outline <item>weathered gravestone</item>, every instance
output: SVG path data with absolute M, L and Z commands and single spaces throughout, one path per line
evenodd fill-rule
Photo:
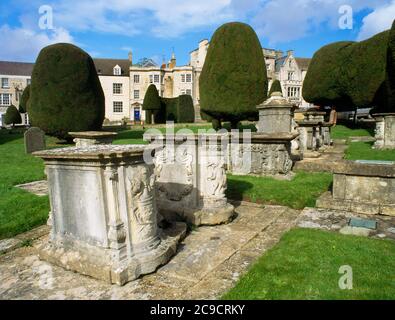
M 36 127 L 32 127 L 26 131 L 24 135 L 25 151 L 28 154 L 32 153 L 36 151 L 40 151 L 46 149 L 45 136 L 45 134 L 40 128 Z

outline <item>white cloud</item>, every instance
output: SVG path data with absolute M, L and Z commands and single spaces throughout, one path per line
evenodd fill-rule
M 386 5 L 381 6 L 368 15 L 363 19 L 363 24 L 360 31 L 358 36 L 358 40 L 364 40 L 380 32 L 391 28 L 393 22 L 395 18 L 395 0 Z
M 364 9 L 375 9 L 391 2 L 387 0 L 349 0 L 346 2 L 343 0 L 297 0 L 293 1 L 283 0 L 267 0 L 261 7 L 253 18 L 252 23 L 258 34 L 265 38 L 269 39 L 270 44 L 285 43 L 291 41 L 300 39 L 318 30 L 321 25 L 327 28 L 338 29 L 338 22 L 340 17 L 339 8 L 345 4 L 349 5 L 353 10 L 354 15 Z
M 0 51 L 0 60 L 23 61 L 34 61 L 42 48 L 48 45 L 61 42 L 73 43 L 73 38 L 68 31 L 62 28 L 47 31 L 35 31 L 24 27 L 18 28 L 13 28 L 7 25 L 2 25 L 0 28 L 0 32 L 4 45 Z

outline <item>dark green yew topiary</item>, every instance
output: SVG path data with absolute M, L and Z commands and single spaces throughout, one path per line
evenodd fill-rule
M 152 115 L 154 115 L 154 118 L 155 123 L 158 123 L 155 119 L 157 116 L 158 111 L 161 109 L 161 102 L 156 86 L 153 84 L 151 84 L 146 91 L 143 103 L 142 109 L 146 111 L 146 123 L 151 125 L 152 121 Z
M 376 35 L 371 38 L 361 42 L 338 42 L 325 46 L 316 52 L 310 64 L 309 69 L 303 84 L 303 96 L 306 101 L 321 106 L 336 106 L 338 110 L 342 110 L 369 107 L 379 104 L 378 99 L 381 96 L 377 94 L 385 79 L 386 69 L 386 61 L 389 30 Z
M 8 107 L 6 113 L 5 112 L 4 123 L 7 125 L 13 125 L 22 123 L 22 119 L 20 114 L 18 110 L 15 106 L 12 105 Z
M 30 85 L 28 85 L 24 90 L 20 101 L 19 108 L 19 112 L 22 113 L 26 113 L 27 111 L 28 101 L 30 97 Z
M 390 31 L 388 47 L 387 52 L 387 75 L 386 79 L 387 89 L 387 94 L 388 98 L 387 105 L 384 111 L 389 112 L 395 112 L 395 19 L 392 25 L 392 27 Z
M 272 84 L 272 85 L 270 89 L 269 94 L 268 96 L 270 97 L 273 92 L 278 92 L 282 93 L 282 89 L 281 84 L 279 80 L 275 80 Z
M 189 95 L 181 95 L 178 97 L 177 116 L 177 122 L 180 123 L 193 123 L 195 119 L 195 113 L 193 101 L 192 97 Z
M 257 36 L 253 29 L 247 24 L 236 22 L 225 24 L 218 28 L 212 37 L 203 69 L 200 78 L 200 102 L 201 110 L 219 121 L 231 121 L 234 126 L 241 120 L 256 116 L 257 112 L 256 106 L 263 102 L 267 97 L 267 88 L 268 84 L 265 61 L 261 45 Z
M 33 69 L 29 103 L 29 115 L 32 125 L 39 127 L 48 134 L 63 139 L 70 139 L 68 132 L 73 131 L 81 131 L 100 130 L 103 124 L 105 108 L 103 91 L 92 59 L 86 52 L 71 44 L 60 43 L 51 45 L 41 50 Z

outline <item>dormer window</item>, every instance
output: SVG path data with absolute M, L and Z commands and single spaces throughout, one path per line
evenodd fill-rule
M 116 76 L 120 76 L 121 74 L 121 69 L 119 65 L 116 65 L 113 70 L 113 74 Z

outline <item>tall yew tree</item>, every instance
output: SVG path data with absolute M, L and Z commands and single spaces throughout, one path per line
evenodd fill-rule
M 92 59 L 86 52 L 71 44 L 60 43 L 43 48 L 38 57 L 33 70 L 30 90 L 29 109 L 29 115 L 32 125 L 39 127 L 48 134 L 63 139 L 70 139 L 68 132 L 73 131 L 82 131 L 101 130 L 105 112 L 104 99 L 104 94 Z
M 155 119 L 155 114 L 159 112 L 161 108 L 161 100 L 158 93 L 156 86 L 152 83 L 148 88 L 145 95 L 143 103 L 142 109 L 146 111 L 146 123 L 151 124 L 152 122 L 152 116 L 153 114 Z
M 217 128 L 221 126 L 221 121 L 231 121 L 233 129 L 240 120 L 256 117 L 257 111 L 256 106 L 263 102 L 267 97 L 267 92 L 268 82 L 265 61 L 259 40 L 254 30 L 247 24 L 236 22 L 231 22 L 223 25 L 216 30 L 211 40 L 201 75 L 199 84 L 200 88 L 200 106 L 202 111 L 213 118 L 213 126 Z

